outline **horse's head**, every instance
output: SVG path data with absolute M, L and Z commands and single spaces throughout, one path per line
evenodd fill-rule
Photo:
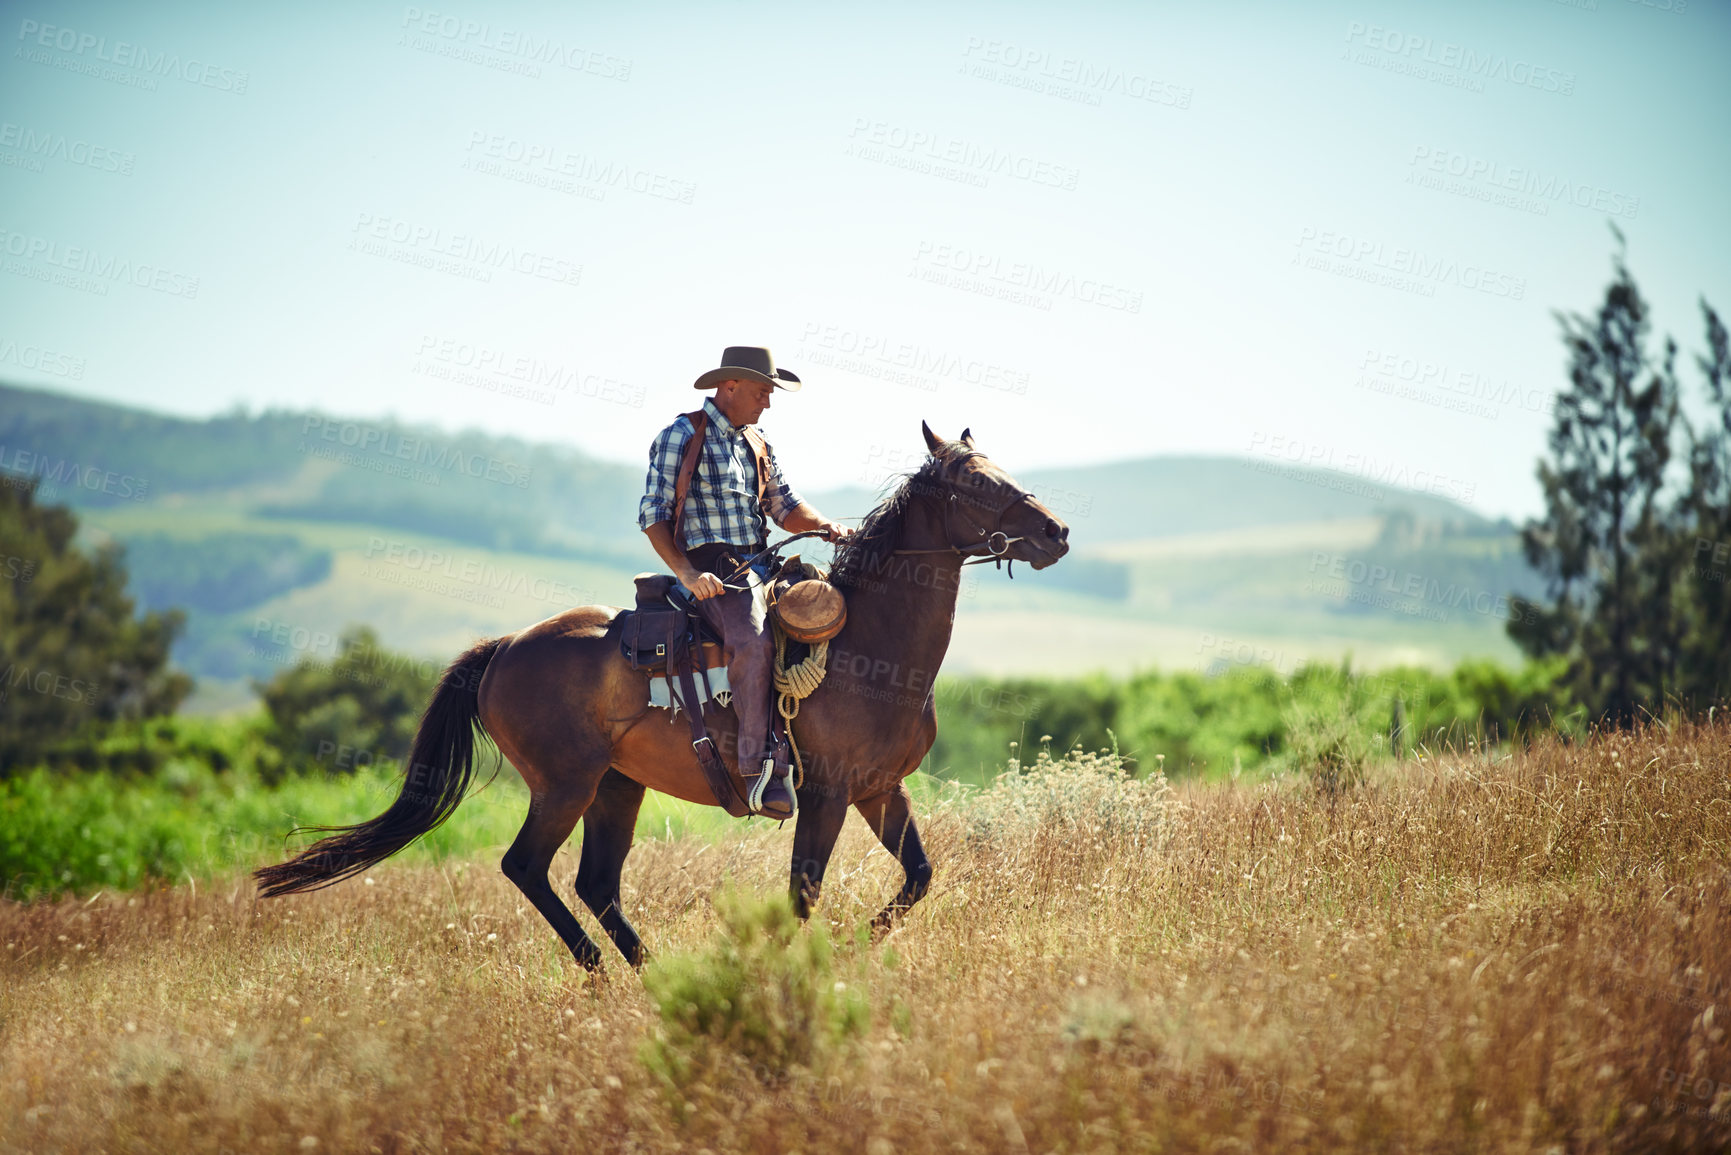
M 941 519 L 948 545 L 965 555 L 1024 561 L 1036 570 L 1048 567 L 1068 552 L 1068 526 L 974 445 L 970 430 L 964 430 L 956 442 L 940 438 L 922 421 L 922 432 L 938 468 L 929 485 L 932 499 L 941 503 Z

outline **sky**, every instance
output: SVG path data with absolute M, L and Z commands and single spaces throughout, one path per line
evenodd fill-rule
M 485 428 L 641 464 L 654 431 L 702 399 L 690 385 L 730 344 L 766 345 L 806 388 L 777 396 L 762 425 L 793 484 L 805 491 L 882 478 L 884 462 L 920 452 L 919 421 L 950 437 L 964 428 L 1009 471 L 1171 454 L 1227 454 L 1308 462 L 1457 498 L 1483 513 L 1521 518 L 1541 507 L 1534 473 L 1565 366 L 1554 311 L 1591 311 L 1610 278 L 1617 226 L 1660 332 L 1701 347 L 1700 298 L 1730 310 L 1731 2 L 1692 0 L 1142 4 L 384 4 L 4 3 L 0 63 L 0 379 L 182 414 L 285 407 Z

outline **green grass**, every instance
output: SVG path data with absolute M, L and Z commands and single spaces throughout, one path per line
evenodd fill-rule
M 6 898 L 21 899 L 232 876 L 282 858 L 308 839 L 285 837 L 297 824 L 353 824 L 381 813 L 397 793 L 401 781 L 392 769 L 368 767 L 346 777 L 298 776 L 268 788 L 246 767 L 220 772 L 190 759 L 179 759 L 154 775 L 35 770 L 0 781 L 0 873 Z M 526 789 L 508 765 L 491 784 L 473 793 L 448 822 L 401 853 L 400 859 L 423 863 L 503 852 L 516 834 L 529 808 Z M 639 819 L 638 838 L 722 838 L 739 825 L 720 811 L 650 792 Z

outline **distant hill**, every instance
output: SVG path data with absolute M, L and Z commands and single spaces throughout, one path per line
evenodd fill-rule
M 482 546 L 563 556 L 601 556 L 638 537 L 634 522 L 640 471 L 589 457 L 576 449 L 469 431 L 456 432 L 388 419 L 356 419 L 311 412 L 230 413 L 203 420 L 179 418 L 59 394 L 0 385 L 0 471 L 43 475 L 47 495 L 77 506 L 97 508 L 172 496 L 224 496 L 263 518 L 360 522 L 437 535 Z
M 191 623 L 175 657 L 198 677 L 239 687 L 245 677 L 266 677 L 299 654 L 270 642 L 279 627 L 326 639 L 352 621 L 373 623 L 390 646 L 442 658 L 475 636 L 507 632 L 579 601 L 625 602 L 632 573 L 658 564 L 634 524 L 642 470 L 596 459 L 574 448 L 386 419 L 366 420 L 312 412 L 232 412 L 200 421 L 0 384 L 0 472 L 41 476 L 43 498 L 79 506 L 88 537 L 124 544 L 141 603 L 187 607 Z M 1442 498 L 1282 462 L 1215 457 L 1167 457 L 1021 473 L 1017 476 L 1071 526 L 1072 555 L 1059 565 L 1009 581 L 988 567 L 969 570 L 948 669 L 1036 674 L 1181 664 L 1216 670 L 1222 661 L 1291 661 L 1353 652 L 1371 664 L 1409 660 L 1438 666 L 1467 655 L 1513 656 L 1494 612 L 1461 613 L 1462 591 L 1479 600 L 1534 586 L 1511 528 Z M 883 491 L 858 486 L 806 494 L 832 516 L 868 512 Z M 1430 591 L 1414 601 L 1341 582 L 1360 564 Z M 821 545 L 801 552 L 826 560 Z
M 232 413 L 194 421 L 45 391 L 0 385 L 0 471 L 42 473 L 57 480 L 60 499 L 84 507 L 176 494 L 240 495 L 262 517 L 366 522 L 430 533 L 480 545 L 563 556 L 590 556 L 598 546 L 637 541 L 635 510 L 643 479 L 641 469 L 595 459 L 574 448 L 390 420 L 364 420 L 311 412 Z M 1403 508 L 1422 520 L 1470 527 L 1486 520 L 1455 502 L 1325 470 L 1272 461 L 1182 455 L 1021 473 L 1017 477 L 1072 526 L 1072 537 L 1093 544 L 1386 514 Z M 857 486 L 809 493 L 824 509 L 869 511 L 881 491 Z M 132 479 L 127 487 L 101 484 L 105 475 Z M 67 479 L 74 468 L 84 470 L 85 485 Z M 381 487 L 381 476 L 405 483 Z

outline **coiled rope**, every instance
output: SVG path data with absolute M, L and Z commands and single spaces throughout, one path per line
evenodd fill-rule
M 790 667 L 786 663 L 787 636 L 777 621 L 774 625 L 775 642 L 774 685 L 777 692 L 777 710 L 784 721 L 795 766 L 795 790 L 804 788 L 803 762 L 794 736 L 793 719 L 798 715 L 801 701 L 812 693 L 823 681 L 827 672 L 828 640 L 810 645 L 807 657 Z

